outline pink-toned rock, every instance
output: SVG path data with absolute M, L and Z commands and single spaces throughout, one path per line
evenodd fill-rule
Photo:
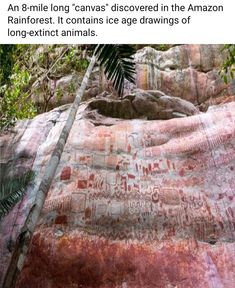
M 137 87 L 143 89 L 152 89 L 159 90 L 168 95 L 179 97 L 198 105 L 212 101 L 215 99 L 219 103 L 223 103 L 226 96 L 231 95 L 235 95 L 235 88 L 234 81 L 226 85 L 221 78 L 218 73 L 227 56 L 221 51 L 224 45 L 182 45 L 173 47 L 167 51 L 164 52 L 156 50 L 150 47 L 146 47 L 138 51 L 135 56 L 137 74 L 136 75 Z M 207 109 L 208 105 L 206 103 L 203 109 Z
M 60 132 L 65 119 L 63 114 L 67 114 L 66 106 L 64 107 L 57 108 L 50 112 L 39 115 L 32 120 L 20 121 L 17 124 L 10 132 L 0 134 L 0 182 L 4 176 L 6 177 L 19 175 L 32 168 L 35 171 L 37 176 L 33 187 L 29 187 L 27 194 L 23 198 L 11 211 L 8 215 L 0 221 L 0 288 L 2 285 L 6 271 L 12 257 L 16 240 L 23 226 L 35 199 L 35 194 L 42 174 L 50 154 L 54 147 L 58 138 L 58 133 Z
M 80 111 L 72 129 L 34 234 L 26 262 L 17 283 L 17 287 L 70 288 L 74 287 L 127 288 L 174 287 L 189 288 L 200 287 L 233 288 L 235 283 L 235 211 L 235 103 L 231 103 L 212 109 L 206 113 L 180 119 L 173 119 L 164 121 L 124 120 L 105 119 L 103 126 L 101 116 L 99 125 L 93 125 L 94 119 L 85 118 L 84 105 L 80 106 Z M 67 166 L 71 167 L 70 179 L 64 181 L 59 178 Z
M 146 90 L 159 90 L 168 95 L 182 98 L 200 106 L 203 111 L 207 110 L 209 104 L 215 100 L 218 103 L 223 103 L 227 96 L 235 95 L 235 83 L 233 80 L 227 86 L 218 74 L 227 55 L 222 51 L 223 45 L 187 45 L 175 46 L 166 51 L 160 51 L 150 47 L 145 47 L 137 51 L 134 57 L 136 64 L 136 85 L 126 81 L 125 85 L 124 94 L 129 94 L 133 89 L 138 88 Z M 64 70 L 60 71 L 59 76 L 50 80 L 38 83 L 39 92 L 33 91 L 32 96 L 35 103 L 44 111 L 45 105 L 45 98 L 51 96 L 48 105 L 49 109 L 65 104 L 73 102 L 76 93 L 75 93 L 81 82 L 83 77 L 83 73 L 71 72 L 71 68 L 68 63 L 68 67 Z M 101 86 L 100 80 L 99 69 L 97 66 L 93 72 L 84 95 L 81 100 L 85 101 L 96 96 L 104 90 L 114 94 L 116 94 L 110 82 L 103 77 L 103 82 Z M 37 62 L 37 57 L 35 57 L 35 66 Z

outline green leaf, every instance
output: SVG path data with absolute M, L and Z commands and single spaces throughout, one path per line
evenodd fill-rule
M 123 45 L 101 44 L 96 46 L 95 53 L 97 57 L 100 64 L 104 66 L 104 71 L 108 79 L 112 81 L 114 89 L 117 91 L 119 96 L 123 96 L 124 87 L 124 83 L 125 79 L 135 84 L 135 64 L 133 61 L 133 55 L 135 51 L 133 47 L 129 45 Z
M 234 75 L 233 70 L 234 72 L 235 58 L 235 45 L 233 44 L 225 44 L 222 50 L 221 51 L 227 54 L 227 57 L 222 66 L 219 74 L 227 85 L 230 80 L 234 79 Z
M 223 79 L 226 84 L 228 84 L 228 80 L 227 75 L 223 75 Z
M 6 215 L 20 199 L 25 193 L 29 184 L 34 180 L 35 174 L 32 170 L 14 178 L 10 178 L 3 180 L 0 186 L 0 219 L 1 221 L 2 217 Z

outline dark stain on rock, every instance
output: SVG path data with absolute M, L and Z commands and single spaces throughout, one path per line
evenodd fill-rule
M 90 219 L 91 218 L 91 214 L 92 212 L 90 208 L 88 206 L 85 210 L 85 219 Z
M 60 224 L 67 225 L 68 224 L 67 217 L 66 215 L 60 215 L 58 216 L 57 216 L 55 220 L 55 224 Z

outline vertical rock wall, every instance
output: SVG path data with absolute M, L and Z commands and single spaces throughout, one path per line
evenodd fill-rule
M 234 241 L 235 220 L 234 216 L 235 178 L 235 103 L 213 109 L 207 113 L 184 118 L 164 121 L 124 120 L 115 121 L 107 118 L 96 127 L 91 120 L 82 117 L 82 106 L 71 132 L 43 209 L 37 228 L 34 234 L 27 259 L 16 287 L 128 287 L 132 288 L 143 287 L 220 287 L 233 288 L 235 281 L 235 250 Z
M 16 287 L 70 288 L 74 287 L 127 288 L 218 287 L 231 288 L 235 286 L 235 248 L 234 244 L 235 214 L 234 208 L 235 184 L 235 104 L 231 103 L 226 105 L 215 107 L 206 113 L 180 119 L 174 119 L 165 121 L 127 120 L 104 118 L 91 113 L 88 119 L 85 111 L 86 104 L 81 105 L 64 151 L 30 246 L 29 254 Z M 169 95 L 176 96 L 190 101 L 199 106 L 202 110 L 206 110 L 208 106 L 234 100 L 235 90 L 234 82 L 225 85 L 218 75 L 218 70 L 225 57 L 221 52 L 222 45 L 180 45 L 161 53 L 149 47 L 136 52 L 135 59 L 137 66 L 137 87 L 144 89 L 158 89 Z M 45 114 L 40 115 L 31 121 L 19 122 L 11 134 L 0 135 L 1 167 L 4 171 L 11 167 L 10 174 L 18 174 L 32 167 L 37 174 L 34 186 L 29 188 L 27 194 L 4 219 L 0 224 L 0 287 L 14 250 L 15 242 L 30 212 L 40 180 L 68 114 L 67 107 L 63 106 Z M 125 89 L 128 92 L 135 88 L 127 83 Z
M 206 110 L 211 105 L 233 100 L 234 100 L 235 90 L 235 82 L 233 81 L 226 85 L 221 78 L 218 73 L 221 68 L 222 64 L 225 60 L 226 56 L 224 52 L 222 52 L 223 45 L 182 45 L 173 47 L 167 51 L 161 52 L 150 47 L 146 47 L 138 51 L 135 56 L 135 61 L 137 64 L 137 87 L 143 89 L 156 89 L 161 91 L 168 95 L 179 97 L 189 101 L 197 105 L 199 105 L 202 110 Z
M 32 120 L 23 121 L 19 121 L 14 129 L 7 133 L 0 134 L 0 159 L 1 175 L 12 176 L 21 174 L 30 169 L 36 172 L 36 178 L 33 185 L 29 187 L 27 193 L 23 198 L 0 223 L 0 287 L 2 287 L 5 274 L 12 257 L 16 241 L 27 218 L 34 203 L 35 194 L 40 183 L 40 178 L 43 174 L 44 169 L 57 140 L 62 128 L 67 117 L 67 111 L 66 106 L 62 108 L 57 108 L 49 113 L 42 114 L 36 117 Z

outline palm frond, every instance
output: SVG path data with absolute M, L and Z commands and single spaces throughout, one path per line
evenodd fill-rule
M 100 64 L 104 66 L 105 70 L 104 71 L 108 79 L 112 81 L 114 89 L 118 92 L 119 96 L 123 95 L 124 87 L 124 81 L 125 79 L 131 82 L 131 83 L 135 83 L 135 76 L 134 78 L 135 70 L 135 64 L 133 61 L 133 55 L 135 51 L 133 47 L 129 45 L 123 45 L 101 44 L 96 46 L 95 53 Z
M 35 174 L 32 170 L 14 178 L 10 178 L 3 180 L 1 184 L 0 185 L 0 219 L 1 221 L 2 217 L 6 215 L 25 193 L 27 189 L 27 187 L 33 180 L 35 176 Z

